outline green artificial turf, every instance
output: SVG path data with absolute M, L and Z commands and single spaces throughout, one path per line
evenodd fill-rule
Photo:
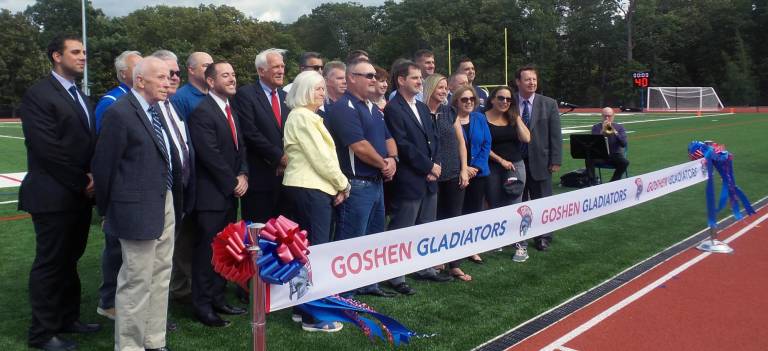
M 408 280 L 419 293 L 410 297 L 399 296 L 391 299 L 364 296 L 359 298 L 381 312 L 388 314 L 418 332 L 433 336 L 414 340 L 402 349 L 415 350 L 468 350 L 559 304 L 706 227 L 703 183 L 637 206 L 558 231 L 552 249 L 544 254 L 531 249 L 529 260 L 522 264 L 511 262 L 512 249 L 482 254 L 487 264 L 463 263 L 462 268 L 473 277 L 472 282 L 427 283 Z M 669 120 L 669 115 L 618 116 L 618 122 L 660 119 L 651 123 L 625 124 L 629 134 L 630 175 L 640 174 L 688 161 L 686 147 L 691 140 L 714 140 L 725 145 L 735 156 L 735 171 L 737 182 L 753 202 L 768 195 L 768 156 L 768 115 L 740 114 Z M 27 219 L 0 221 L 0 281 L 4 282 L 0 300 L 0 350 L 26 350 L 26 331 L 30 318 L 27 297 L 27 277 L 34 253 L 35 241 L 31 221 Z M 354 326 L 347 324 L 341 332 L 333 334 L 307 333 L 290 320 L 289 310 L 270 313 L 267 319 L 267 343 L 270 350 L 383 350 L 391 347 L 380 342 L 370 342 Z M 232 317 L 233 325 L 223 329 L 206 328 L 193 320 L 189 306 L 171 304 L 170 317 L 180 325 L 180 331 L 168 335 L 168 346 L 175 350 L 249 350 L 250 324 L 246 316 Z M 79 265 L 83 289 L 82 320 L 103 322 L 105 329 L 94 335 L 72 337 L 80 343 L 80 350 L 107 350 L 112 348 L 114 330 L 110 321 L 96 315 L 97 289 L 100 282 L 100 252 L 103 246 L 103 235 L 94 220 L 87 250 Z M 0 172 L 24 171 L 24 150 L 21 140 L 0 138 Z M 566 116 L 562 118 L 564 127 L 591 125 L 599 120 L 598 116 Z M 554 179 L 568 171 L 583 167 L 583 160 L 572 160 L 566 146 L 562 170 Z M 0 217 L 16 216 L 15 204 L 0 205 Z M 0 201 L 14 197 L 15 188 L 0 190 Z M 0 135 L 9 135 L 10 128 L 0 128 Z M 556 193 L 571 190 L 556 187 Z

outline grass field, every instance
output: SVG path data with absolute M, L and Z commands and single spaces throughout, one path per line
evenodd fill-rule
M 484 254 L 485 265 L 463 263 L 463 269 L 474 277 L 473 282 L 427 283 L 408 280 L 418 291 L 415 296 L 391 298 L 360 297 L 378 310 L 396 318 L 419 333 L 434 334 L 431 338 L 415 339 L 406 348 L 412 350 L 468 350 L 543 312 L 705 227 L 704 187 L 703 183 L 659 199 L 557 232 L 552 250 L 542 253 L 532 250 L 530 260 L 522 264 L 512 263 L 510 250 Z M 689 115 L 638 114 L 617 116 L 629 132 L 629 174 L 641 174 L 687 161 L 686 146 L 692 140 L 714 140 L 725 145 L 735 156 L 735 172 L 738 183 L 753 202 L 768 195 L 768 137 L 768 115 L 750 114 L 693 116 Z M 0 205 L 0 277 L 3 288 L 0 294 L 0 350 L 26 350 L 26 331 L 30 318 L 27 294 L 27 278 L 34 252 L 34 234 L 30 219 L 6 220 L 1 218 L 19 215 L 15 204 Z M 348 324 L 340 333 L 319 335 L 302 332 L 291 320 L 288 311 L 278 311 L 269 315 L 267 321 L 268 348 L 272 350 L 377 350 L 390 348 L 379 342 L 371 343 L 354 327 Z M 244 316 L 233 318 L 233 325 L 224 329 L 209 329 L 194 321 L 188 306 L 171 304 L 170 315 L 180 326 L 180 330 L 168 335 L 168 346 L 175 350 L 242 350 L 248 348 L 250 331 L 249 319 Z M 95 335 L 74 337 L 83 350 L 110 350 L 113 342 L 113 323 L 95 314 L 97 289 L 100 282 L 99 255 L 103 245 L 103 233 L 93 224 L 87 250 L 79 265 L 83 288 L 82 320 L 103 322 L 105 328 Z M 19 124 L 0 124 L 0 173 L 25 171 L 24 141 L 2 136 L 22 136 Z M 562 124 L 565 129 L 586 130 L 599 120 L 599 115 L 564 115 Z M 553 177 L 583 166 L 583 160 L 571 160 L 566 142 L 562 172 Z M 15 199 L 17 188 L 0 189 L 0 202 Z M 569 191 L 555 187 L 556 192 Z

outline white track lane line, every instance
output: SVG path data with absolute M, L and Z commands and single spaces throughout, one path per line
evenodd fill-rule
M 655 281 L 599 314 L 547 346 L 541 349 L 541 351 L 550 351 L 563 350 L 563 345 L 582 334 L 628 305 L 637 300 L 651 291 L 710 255 L 708 251 L 697 256 Z M 761 217 L 740 230 L 725 240 L 724 242 L 729 243 L 746 233 L 768 218 L 768 213 Z

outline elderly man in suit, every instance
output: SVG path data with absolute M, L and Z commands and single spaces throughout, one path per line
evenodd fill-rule
M 240 88 L 231 103 L 240 120 L 244 142 L 248 149 L 249 185 L 250 190 L 241 201 L 242 218 L 257 222 L 263 222 L 279 214 L 290 216 L 287 198 L 282 195 L 282 177 L 288 160 L 284 153 L 283 138 L 283 127 L 290 110 L 285 104 L 285 93 L 281 88 L 284 83 L 285 64 L 283 58 L 285 50 L 272 48 L 262 51 L 256 56 L 255 63 L 259 78 L 255 83 Z
M 77 347 L 74 342 L 57 337 L 58 333 L 83 333 L 99 331 L 100 325 L 80 323 L 80 281 L 77 271 L 77 262 L 84 252 L 90 227 L 93 184 L 90 165 L 95 139 L 92 105 L 75 84 L 75 79 L 83 73 L 86 59 L 84 45 L 77 36 L 63 35 L 53 39 L 48 46 L 47 55 L 53 66 L 51 75 L 37 82 L 25 93 L 19 110 L 27 152 L 28 173 L 21 184 L 18 208 L 31 214 L 36 236 L 36 252 L 29 278 L 29 297 L 32 313 L 32 321 L 28 334 L 29 347 L 47 350 L 69 350 Z
M 384 112 L 384 119 L 396 143 L 399 156 L 398 171 L 394 177 L 394 196 L 391 200 L 391 219 L 387 229 L 391 230 L 434 221 L 436 217 L 437 201 L 437 180 L 441 173 L 441 166 L 435 162 L 438 144 L 436 130 L 433 124 L 428 106 L 415 98 L 422 90 L 422 71 L 419 65 L 411 61 L 405 61 L 395 68 L 393 75 L 398 87 L 396 95 L 386 106 Z M 435 269 L 429 268 L 415 273 L 413 277 L 442 282 L 452 280 L 449 276 L 438 275 Z M 404 277 L 399 277 L 389 281 L 395 288 L 404 282 Z M 406 294 L 413 293 L 409 290 Z
M 151 350 L 166 350 L 166 328 L 169 285 L 175 226 L 181 217 L 182 187 L 179 156 L 173 145 L 172 137 L 161 115 L 159 102 L 166 100 L 169 86 L 169 68 L 161 59 L 149 57 L 141 60 L 134 69 L 134 86 L 129 94 L 114 104 L 105 114 L 93 161 L 93 168 L 97 205 L 100 215 L 105 216 L 104 229 L 106 234 L 119 238 L 122 249 L 123 263 L 118 275 L 116 297 L 115 349 L 132 351 Z
M 515 82 L 518 89 L 518 106 L 523 120 L 531 134 L 531 143 L 522 143 L 521 149 L 526 171 L 526 182 L 523 197 L 524 201 L 536 199 L 552 195 L 552 174 L 559 171 L 562 160 L 562 142 L 560 116 L 556 101 L 548 97 L 536 93 L 538 80 L 538 72 L 534 66 L 525 66 L 517 70 L 515 77 Z M 546 234 L 534 239 L 536 249 L 542 251 L 548 250 L 552 239 L 552 234 Z
M 207 326 L 216 327 L 228 326 L 230 322 L 222 319 L 219 314 L 239 315 L 246 313 L 245 309 L 227 304 L 224 297 L 226 281 L 214 271 L 211 263 L 212 253 L 211 244 L 216 234 L 228 224 L 237 220 L 237 202 L 249 189 L 246 147 L 238 116 L 230 107 L 230 98 L 236 93 L 236 82 L 235 73 L 231 65 L 225 62 L 214 62 L 206 70 L 206 78 L 209 89 L 209 95 L 203 99 L 189 117 L 189 127 L 197 157 L 196 164 L 196 199 L 195 208 L 198 233 L 192 265 L 192 295 L 194 312 L 198 320 Z

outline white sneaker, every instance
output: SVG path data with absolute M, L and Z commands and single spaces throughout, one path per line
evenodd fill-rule
M 302 316 L 299 314 L 292 314 L 292 321 L 297 323 L 301 323 L 302 321 Z
M 103 309 L 101 307 L 97 307 L 96 313 L 100 315 L 115 321 L 116 312 L 115 308 L 111 308 Z
M 512 259 L 515 262 L 521 263 L 526 261 L 529 257 L 528 253 L 527 252 L 527 248 L 520 246 L 518 246 Z
M 343 327 L 343 323 L 335 321 L 337 322 L 321 322 L 316 324 L 312 324 L 302 323 L 302 330 L 310 332 L 324 332 L 328 333 L 340 331 Z

